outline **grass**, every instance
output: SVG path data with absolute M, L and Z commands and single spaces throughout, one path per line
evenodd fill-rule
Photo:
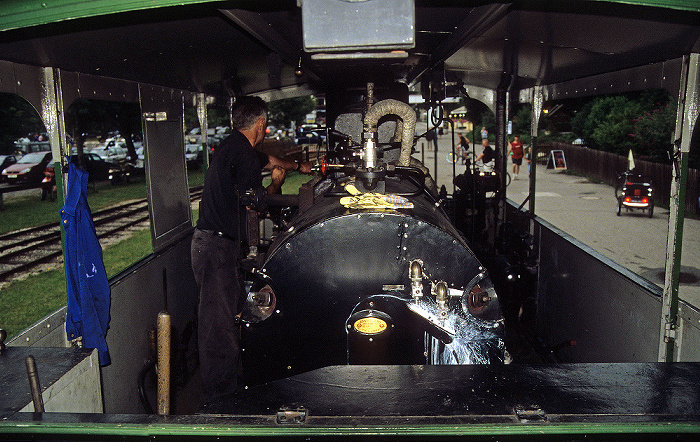
M 297 173 L 298 172 L 289 172 L 286 177 L 284 185 L 282 187 L 282 194 L 297 194 L 300 187 L 311 179 L 310 176 Z M 270 178 L 263 179 L 263 185 L 264 187 L 268 186 L 271 182 Z
M 5 198 L 4 207 L 0 214 L 2 221 L 0 228 L 0 234 L 20 229 L 60 221 L 59 213 L 60 207 L 57 201 L 40 201 L 41 190 L 36 188 L 36 195 L 30 195 L 14 198 Z M 87 193 L 88 203 L 93 212 L 118 203 L 122 201 L 145 198 L 146 192 L 145 179 L 141 178 L 132 184 L 112 186 L 109 182 L 99 182 L 94 187 L 89 185 Z
M 67 295 L 65 275 L 65 269 L 62 267 L 32 275 L 23 280 L 12 282 L 0 291 L 0 327 L 6 330 L 10 338 L 66 304 Z M 104 248 L 103 258 L 107 275 L 111 277 L 153 252 L 150 229 L 143 229 L 128 239 Z M 10 230 L 42 224 L 52 221 L 51 216 L 58 220 L 58 209 L 57 204 L 39 200 L 38 196 L 8 201 L 5 206 L 7 211 L 0 212 L 4 225 L 6 212 L 10 212 L 16 227 Z M 145 188 L 143 180 L 129 185 L 111 186 L 108 182 L 104 188 L 98 186 L 98 192 L 88 191 L 89 205 L 93 211 L 115 204 L 119 201 L 145 197 Z M 309 180 L 309 176 L 290 172 L 283 188 L 284 193 L 289 194 L 297 193 L 300 186 Z M 203 184 L 204 175 L 201 170 L 190 172 L 188 180 L 191 187 Z M 194 210 L 192 220 L 198 220 L 198 211 Z M 24 223 L 19 222 L 24 218 Z
M 28 227 L 36 226 L 59 221 L 60 203 L 40 200 L 41 190 L 36 188 L 36 194 L 13 198 L 4 197 L 3 208 L 0 212 L 0 234 Z M 90 209 L 94 212 L 116 204 L 123 201 L 146 198 L 147 192 L 145 178 L 141 177 L 129 184 L 119 185 L 112 185 L 107 181 L 97 183 L 94 187 L 92 185 L 88 186 L 87 196 Z M 204 181 L 204 174 L 202 170 L 188 172 L 189 187 L 202 185 Z
M 32 324 L 66 304 L 67 296 L 65 269 L 62 265 L 62 267 L 32 275 L 23 280 L 14 282 L 3 288 L 0 298 L 0 324 L 7 332 L 9 337 L 13 336 Z M 103 256 L 106 272 L 109 277 L 113 276 L 152 252 L 150 229 L 143 229 L 130 238 L 106 248 L 103 252 Z

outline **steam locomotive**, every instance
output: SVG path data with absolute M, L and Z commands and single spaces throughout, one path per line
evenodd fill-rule
M 329 152 L 319 169 L 322 174 L 300 191 L 298 212 L 277 235 L 259 266 L 250 273 L 245 311 L 242 315 L 242 357 L 244 385 L 253 385 L 331 365 L 354 364 L 487 364 L 504 362 L 503 317 L 499 300 L 488 273 L 444 211 L 435 185 L 422 164 L 411 157 L 416 127 L 415 111 L 406 103 L 392 98 L 366 104 L 364 117 L 359 112 L 339 113 L 329 137 Z M 311 195 L 304 199 L 302 190 Z

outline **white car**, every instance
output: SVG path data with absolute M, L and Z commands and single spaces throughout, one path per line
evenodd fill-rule
M 203 161 L 203 153 L 201 144 L 191 143 L 185 144 L 185 156 L 187 167 L 195 169 L 201 165 Z
M 91 152 L 96 154 L 100 156 L 103 160 L 108 162 L 115 163 L 126 160 L 128 154 L 128 150 L 125 143 L 119 143 L 117 147 L 98 148 L 94 149 L 93 148 Z

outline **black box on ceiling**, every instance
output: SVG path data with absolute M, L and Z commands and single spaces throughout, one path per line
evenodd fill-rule
M 302 9 L 302 17 L 304 44 L 305 51 L 310 52 L 390 51 L 412 49 L 415 45 L 415 7 L 414 0 L 303 0 Z

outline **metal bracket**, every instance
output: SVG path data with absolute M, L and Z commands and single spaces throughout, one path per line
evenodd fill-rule
M 674 341 L 676 338 L 676 324 L 671 322 L 667 322 L 665 325 L 664 332 L 664 342 L 668 343 Z
M 284 408 L 277 411 L 276 422 L 279 424 L 285 425 L 294 424 L 304 424 L 307 416 L 307 410 L 303 408 L 291 409 Z
M 515 406 L 515 412 L 517 417 L 520 421 L 524 423 L 529 422 L 541 422 L 547 420 L 547 416 L 544 410 L 543 410 L 537 405 L 530 405 L 526 406 L 520 405 Z

